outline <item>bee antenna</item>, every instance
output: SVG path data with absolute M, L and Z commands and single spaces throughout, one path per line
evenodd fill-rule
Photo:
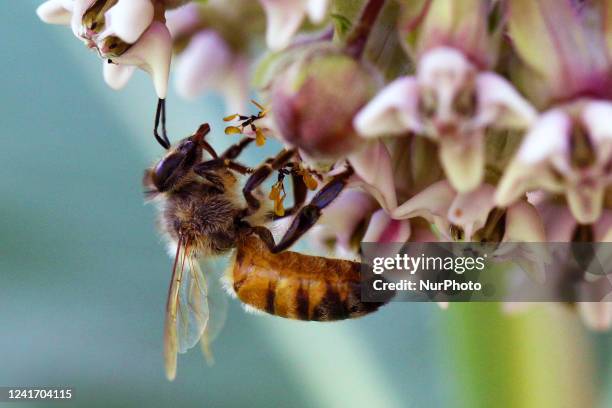
M 158 101 L 155 118 L 154 133 L 155 138 L 157 141 L 164 149 L 169 150 L 171 145 L 171 144 L 167 136 L 166 127 L 166 108 L 165 99 L 159 98 Z M 158 130 L 161 121 L 162 131 L 161 137 L 158 131 Z

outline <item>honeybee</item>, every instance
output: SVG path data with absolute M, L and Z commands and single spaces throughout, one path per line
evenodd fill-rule
M 235 160 L 254 139 L 246 138 L 219 155 L 205 139 L 211 128 L 205 123 L 191 136 L 180 141 L 154 166 L 145 171 L 144 182 L 148 197 L 157 202 L 159 211 L 159 227 L 161 232 L 176 249 L 166 308 L 164 351 L 166 375 L 171 380 L 176 376 L 177 352 L 184 352 L 201 341 L 206 342 L 206 330 L 211 312 L 208 303 L 209 292 L 206 278 L 200 269 L 198 261 L 217 256 L 228 256 L 233 260 L 226 276 L 231 290 L 245 305 L 273 315 L 293 319 L 316 321 L 331 321 L 357 317 L 373 312 L 386 302 L 365 303 L 360 300 L 360 264 L 353 261 L 310 256 L 286 250 L 316 222 L 324 208 L 341 192 L 353 170 L 349 168 L 335 176 L 305 206 L 306 189 L 303 170 L 297 168 L 295 151 L 286 149 L 254 170 Z M 295 205 L 280 215 L 263 202 L 259 186 L 273 173 L 282 169 L 293 178 Z M 294 214 L 294 220 L 278 244 L 266 226 L 273 219 Z M 249 174 L 248 180 L 242 185 L 240 177 Z

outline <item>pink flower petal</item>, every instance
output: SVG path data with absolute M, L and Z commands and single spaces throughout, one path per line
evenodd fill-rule
M 288 46 L 292 37 L 298 30 L 305 16 L 305 0 L 260 0 L 266 14 L 267 21 L 266 38 L 267 44 L 270 49 L 276 51 L 280 50 Z
M 534 206 L 525 201 L 520 201 L 507 208 L 505 233 L 503 240 L 507 242 L 546 242 L 546 234 L 543 222 L 538 212 Z
M 496 196 L 496 203 L 501 206 L 507 206 L 523 195 L 527 191 L 542 184 L 551 190 L 559 190 L 559 186 L 555 186 L 547 169 L 547 160 L 559 156 L 564 156 L 568 148 L 568 136 L 571 124 L 569 117 L 560 110 L 552 110 L 543 114 L 526 135 L 516 156 L 508 166 L 499 184 Z
M 410 222 L 407 220 L 392 220 L 385 211 L 381 209 L 374 213 L 371 218 L 367 229 L 362 241 L 365 242 L 390 243 L 403 243 L 407 241 L 410 236 L 411 232 Z
M 474 233 L 485 225 L 487 219 L 491 211 L 494 207 L 493 197 L 495 190 L 493 186 L 487 184 L 483 184 L 475 190 L 471 192 L 458 195 L 453 201 L 448 211 L 448 218 L 449 222 L 462 228 L 465 234 L 465 240 L 470 241 Z
M 521 96 L 511 83 L 496 73 L 490 72 L 483 72 L 477 76 L 476 83 L 477 94 L 479 99 L 478 103 L 480 111 L 475 119 L 476 122 L 483 126 L 491 126 L 499 128 L 518 128 L 520 129 L 529 127 L 537 118 L 537 112 L 526 99 Z
M 218 82 L 222 81 L 227 72 L 232 58 L 231 51 L 226 43 L 220 35 L 215 30 L 204 30 L 195 35 L 181 54 L 177 60 L 176 67 L 176 87 L 179 94 L 183 97 L 188 99 L 192 99 L 198 96 L 206 89 L 214 87 Z
M 186 5 L 166 13 L 166 24 L 172 37 L 176 38 L 196 28 L 201 21 L 200 14 L 200 7 L 195 3 L 188 3 Z
M 448 231 L 450 226 L 447 217 L 448 211 L 456 195 L 456 193 L 447 181 L 441 181 L 433 184 L 414 196 L 391 212 L 392 218 L 399 219 L 407 219 L 421 217 L 436 225 L 440 231 Z
M 376 137 L 403 133 L 407 130 L 420 131 L 422 127 L 417 109 L 419 94 L 417 80 L 413 77 L 401 77 L 388 85 L 355 116 L 354 123 L 355 128 L 361 136 L 368 137 Z
M 348 159 L 355 171 L 355 173 L 359 178 L 359 184 L 367 191 L 375 197 L 383 209 L 390 213 L 397 206 L 397 202 L 391 157 L 384 143 L 380 141 L 374 141 L 369 143 L 363 148 L 350 154 Z
M 572 240 L 572 236 L 577 225 L 576 221 L 569 210 L 566 206 L 545 201 L 537 205 L 537 207 L 545 227 L 546 235 L 546 240 L 549 242 L 569 242 Z
M 318 230 L 311 236 L 316 242 L 318 247 L 324 247 L 325 241 L 335 240 L 337 246 L 346 252 L 350 252 L 356 249 L 351 247 L 352 236 L 358 227 L 369 215 L 376 208 L 376 204 L 371 195 L 358 189 L 348 188 L 341 193 L 339 197 L 335 200 L 323 211 L 322 215 L 317 224 Z

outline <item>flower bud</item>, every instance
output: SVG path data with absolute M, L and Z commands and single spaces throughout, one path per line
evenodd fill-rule
M 352 124 L 354 115 L 361 109 L 374 94 L 377 88 L 377 82 L 374 76 L 360 63 L 337 49 L 328 47 L 323 48 L 317 47 L 301 54 L 298 59 L 285 66 L 274 80 L 271 89 L 271 109 L 275 126 L 283 140 L 299 148 L 313 158 L 333 159 L 344 156 L 356 148 L 360 141 Z

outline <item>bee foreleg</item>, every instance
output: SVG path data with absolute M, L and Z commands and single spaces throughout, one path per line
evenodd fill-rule
M 241 141 L 229 147 L 221 156 L 223 158 L 232 160 L 237 158 L 247 146 L 256 139 L 250 138 L 246 138 Z
M 323 209 L 329 205 L 340 193 L 346 185 L 349 178 L 353 173 L 352 167 L 333 177 L 313 198 L 309 204 L 301 208 L 295 217 L 279 243 L 272 248 L 271 252 L 275 253 L 283 251 L 291 246 L 313 226 L 314 226 L 320 217 Z
M 218 170 L 224 168 L 232 170 L 244 175 L 252 173 L 254 170 L 242 164 L 228 159 L 219 158 L 206 161 L 194 166 L 194 172 L 199 175 L 203 175 L 201 173 Z

